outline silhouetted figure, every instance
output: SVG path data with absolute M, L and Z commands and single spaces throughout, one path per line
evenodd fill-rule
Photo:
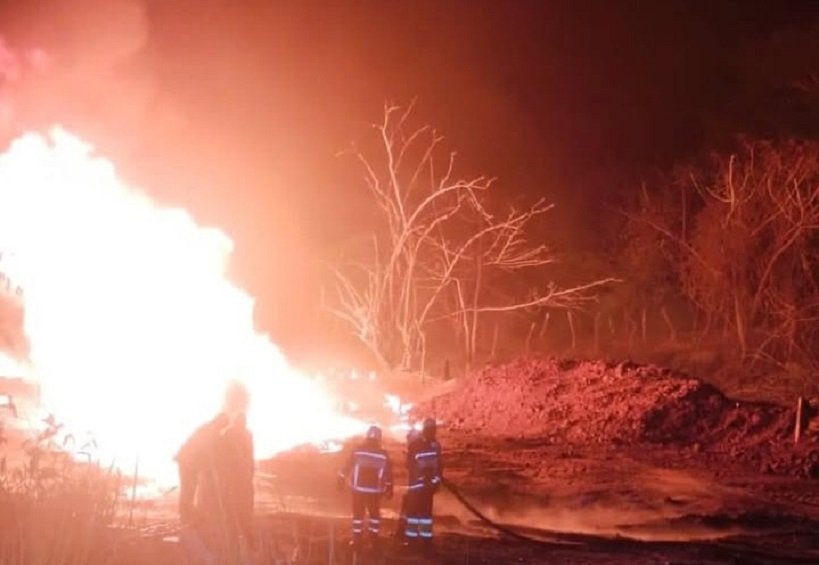
M 369 516 L 368 531 L 374 542 L 380 534 L 380 508 L 382 495 L 388 499 L 392 497 L 393 491 L 392 465 L 389 456 L 381 446 L 381 428 L 372 425 L 367 432 L 364 442 L 352 451 L 343 469 L 338 473 L 338 486 L 340 490 L 348 485 L 352 492 L 352 530 L 353 538 L 351 543 L 355 546 L 360 545 L 363 536 L 365 515 Z
M 443 469 L 440 445 L 436 438 L 436 423 L 434 419 L 428 417 L 424 422 L 420 436 L 415 438 L 408 447 L 407 454 L 408 485 L 406 511 L 406 522 L 405 537 L 408 542 L 420 541 L 429 542 L 433 539 L 433 504 L 434 496 L 440 487 Z
M 218 439 L 216 449 L 215 470 L 219 496 L 222 525 L 232 540 L 239 536 L 245 539 L 250 545 L 254 545 L 253 524 L 254 494 L 253 480 L 255 471 L 253 437 L 246 425 L 246 414 L 240 413 L 233 417 L 231 424 L 222 431 Z
M 253 439 L 246 425 L 246 414 L 249 404 L 249 392 L 239 381 L 233 381 L 226 388 L 223 411 L 212 420 L 198 428 L 183 445 L 176 457 L 179 466 L 180 484 L 179 510 L 181 522 L 188 527 L 183 529 L 183 538 L 194 561 L 205 563 L 233 562 L 244 553 L 243 540 L 250 546 L 254 544 L 252 523 L 254 494 L 253 487 L 254 466 Z
M 213 461 L 213 452 L 220 434 L 229 425 L 229 418 L 227 414 L 222 412 L 208 422 L 196 429 L 193 433 L 185 442 L 175 456 L 178 465 L 180 485 L 179 496 L 179 508 L 180 520 L 183 525 L 193 526 L 201 524 L 203 517 L 199 511 L 197 502 L 206 478 L 206 473 Z

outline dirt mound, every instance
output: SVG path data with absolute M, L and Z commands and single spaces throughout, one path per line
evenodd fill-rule
M 800 448 L 804 453 L 794 458 L 792 453 L 776 455 L 774 446 L 786 443 L 793 426 L 793 411 L 773 405 L 737 402 L 727 398 L 717 389 L 699 380 L 658 367 L 598 361 L 573 361 L 550 359 L 521 359 L 504 365 L 488 367 L 463 379 L 455 390 L 419 405 L 416 409 L 419 415 L 433 415 L 444 422 L 446 428 L 475 434 L 517 438 L 539 437 L 557 442 L 615 444 L 660 444 L 723 452 L 735 457 L 756 459 L 761 468 L 781 466 L 783 470 L 812 464 L 812 457 L 819 459 L 818 446 Z

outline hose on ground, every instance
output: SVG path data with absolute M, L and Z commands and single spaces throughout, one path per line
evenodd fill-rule
M 546 546 L 553 549 L 566 546 L 577 547 L 577 543 L 567 542 L 551 542 L 531 537 L 520 533 L 508 527 L 491 520 L 466 499 L 462 492 L 450 481 L 443 479 L 443 484 L 456 499 L 471 513 L 481 521 L 494 529 L 515 539 L 541 546 Z M 764 548 L 757 548 L 739 543 L 723 542 L 717 540 L 708 547 L 715 557 L 722 558 L 729 558 L 733 561 L 738 558 L 747 558 L 752 556 L 759 559 L 766 560 L 777 557 L 782 558 L 787 555 L 782 553 L 783 549 L 778 547 L 772 553 Z M 808 557 L 798 552 L 787 554 L 788 561 L 795 563 L 816 563 L 815 556 Z M 660 545 L 675 546 L 680 542 L 655 542 Z M 609 543 L 616 543 L 617 540 L 609 540 Z
M 475 507 L 452 482 L 444 478 L 442 482 L 449 492 L 472 514 L 482 522 L 499 532 L 518 540 L 543 546 L 547 546 L 552 548 L 559 547 L 564 547 L 569 544 L 558 542 L 552 542 L 543 540 L 528 536 L 496 522 L 488 517 Z

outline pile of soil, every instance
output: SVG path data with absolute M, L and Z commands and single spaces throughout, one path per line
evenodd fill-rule
M 752 461 L 765 471 L 804 474 L 819 473 L 819 442 L 807 440 L 801 444 L 796 455 L 790 444 L 795 411 L 771 404 L 739 402 L 727 398 L 716 388 L 697 379 L 659 367 L 633 364 L 549 359 L 520 359 L 507 364 L 487 367 L 462 379 L 454 390 L 419 405 L 415 410 L 419 416 L 434 415 L 447 429 L 494 437 L 541 438 L 555 442 L 585 444 L 656 444 L 725 453 L 733 457 Z M 788 445 L 787 451 L 778 448 Z

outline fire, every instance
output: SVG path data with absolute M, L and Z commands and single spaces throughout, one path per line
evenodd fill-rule
M 0 158 L 0 248 L 10 259 L 4 261 L 5 274 L 23 288 L 24 330 L 29 343 L 31 371 L 40 383 L 43 402 L 68 429 L 91 433 L 102 453 L 126 467 L 138 457 L 140 471 L 164 476 L 172 464 L 173 453 L 189 432 L 218 411 L 225 386 L 233 379 L 243 382 L 251 393 L 249 423 L 255 435 L 258 456 L 264 457 L 298 444 L 348 436 L 363 431 L 363 423 L 336 413 L 334 398 L 315 381 L 293 370 L 270 338 L 253 329 L 253 300 L 225 276 L 233 242 L 221 230 L 199 227 L 185 210 L 163 207 L 120 181 L 111 162 L 95 155 L 91 146 L 58 127 L 45 134 L 29 133 L 17 139 Z

